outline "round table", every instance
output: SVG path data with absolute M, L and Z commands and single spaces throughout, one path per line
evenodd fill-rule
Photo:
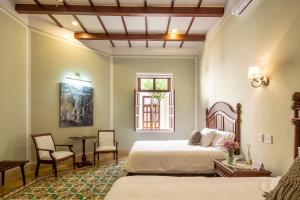
M 86 160 L 85 144 L 87 139 L 93 139 L 98 137 L 94 136 L 75 136 L 73 137 L 69 137 L 69 139 L 74 140 L 82 140 L 82 162 L 80 162 L 76 163 L 77 167 L 82 167 L 88 165 L 92 165 L 92 162 Z

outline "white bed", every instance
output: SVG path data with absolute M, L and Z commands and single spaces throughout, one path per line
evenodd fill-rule
M 211 147 L 203 147 L 199 145 L 194 146 L 188 145 L 188 140 L 169 140 L 165 141 L 139 141 L 135 142 L 132 148 L 121 172 L 119 176 L 124 176 L 128 174 L 136 175 L 147 174 L 206 174 L 214 172 L 214 159 L 224 159 L 225 155 L 224 151 L 218 148 L 210 146 Z M 228 104 L 224 102 L 216 102 L 211 108 L 206 110 L 206 127 L 212 129 L 233 133 L 237 142 L 240 143 L 240 123 L 241 105 L 237 104 L 236 111 Z
M 105 198 L 105 200 L 165 200 L 169 199 L 176 200 L 240 200 L 263 200 L 263 193 L 272 190 L 277 184 L 279 180 L 279 177 L 274 178 L 268 177 L 234 178 L 216 178 L 194 177 L 178 177 L 156 176 L 130 176 L 128 177 L 124 177 L 115 182 L 115 183 Z
M 132 148 L 128 157 L 124 163 L 123 170 L 120 174 L 125 175 L 128 173 L 162 173 L 160 174 L 167 173 L 176 173 L 194 173 L 192 174 L 199 173 L 204 174 L 209 173 L 213 173 L 214 167 L 214 159 L 225 159 L 225 152 L 218 148 L 210 146 L 211 147 L 203 147 L 199 145 L 193 146 L 188 144 L 188 140 L 168 140 L 164 141 L 139 141 L 135 142 Z

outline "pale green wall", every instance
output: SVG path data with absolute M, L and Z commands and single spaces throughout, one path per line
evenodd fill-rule
M 114 127 L 117 131 L 120 149 L 124 151 L 128 151 L 136 140 L 153 140 L 176 139 L 187 139 L 193 129 L 194 129 L 195 121 L 195 58 L 133 58 L 131 57 L 125 58 L 114 58 L 114 84 Z M 136 72 L 165 72 L 173 74 L 173 85 L 176 92 L 176 133 L 134 133 L 134 91 L 136 84 Z
M 81 142 L 73 142 L 67 137 L 79 135 L 96 135 L 98 129 L 105 129 L 109 128 L 109 57 L 97 54 L 90 50 L 85 49 L 39 33 L 31 32 L 31 49 L 32 67 L 31 71 L 32 79 L 32 86 L 31 90 L 32 96 L 32 133 L 42 133 L 49 132 L 53 133 L 54 138 L 57 143 L 73 143 L 77 152 L 81 152 Z M 92 86 L 94 89 L 94 127 L 89 127 L 59 128 L 59 82 L 66 81 L 65 77 L 73 74 L 78 71 L 83 79 L 93 81 Z M 91 140 L 88 143 L 88 152 L 92 149 Z
M 253 159 L 265 162 L 265 167 L 273 171 L 275 175 L 280 175 L 287 170 L 293 159 L 294 132 L 291 123 L 292 112 L 290 107 L 292 102 L 291 95 L 295 92 L 300 90 L 300 45 L 299 41 L 300 29 L 300 1 L 296 0 L 256 0 L 253 8 L 248 9 L 248 14 L 243 17 L 230 16 L 229 18 L 213 38 L 207 43 L 201 56 L 201 64 L 200 71 L 201 83 L 199 91 L 201 93 L 199 103 L 203 108 L 207 105 L 211 105 L 216 101 L 223 100 L 233 104 L 240 102 L 242 105 L 242 147 L 245 154 L 245 144 L 250 143 L 253 147 Z M 247 78 L 247 70 L 250 65 L 261 65 L 262 71 L 270 77 L 270 86 L 256 89 L 251 87 L 250 82 Z M 257 132 L 268 133 L 274 135 L 274 144 L 261 143 L 257 142 Z
M 0 104 L 0 155 L 0 160 L 5 159 L 26 159 L 26 50 L 26 27 L 14 20 L 6 14 L 0 9 L 0 22 L 1 26 L 0 49 L 0 64 L 1 70 L 0 89 L 1 93 Z

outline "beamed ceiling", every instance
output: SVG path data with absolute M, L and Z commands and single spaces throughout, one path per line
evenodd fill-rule
M 226 0 L 16 0 L 15 10 L 20 14 L 26 14 L 34 17 L 61 28 L 67 29 L 74 32 L 74 37 L 88 46 L 104 45 L 114 49 L 120 47 L 125 47 L 132 48 L 136 47 L 153 48 L 176 48 L 180 49 L 189 48 L 198 48 L 202 46 L 206 39 L 206 34 L 224 15 Z M 176 35 L 171 31 L 177 30 Z

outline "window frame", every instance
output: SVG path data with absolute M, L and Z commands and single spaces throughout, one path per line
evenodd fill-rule
M 159 78 L 155 77 L 151 78 L 153 77 L 138 77 L 138 92 L 171 92 L 171 77 L 163 77 Z M 153 81 L 153 90 L 142 90 L 141 87 L 141 79 L 152 79 Z M 157 90 L 156 87 L 156 80 L 159 79 L 167 79 L 167 89 L 165 90 Z

